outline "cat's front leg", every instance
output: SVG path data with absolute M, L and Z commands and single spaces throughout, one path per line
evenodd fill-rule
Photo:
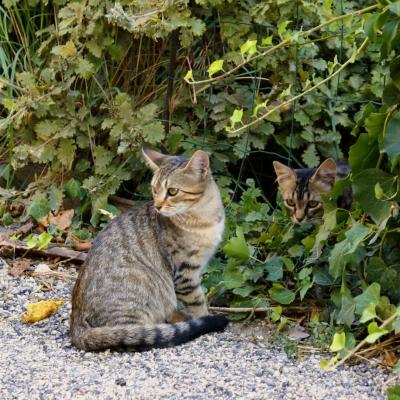
M 175 290 L 178 300 L 182 301 L 186 306 L 185 312 L 192 318 L 197 317 L 208 315 L 207 303 L 206 298 L 200 285 L 200 279 L 194 280 L 186 278 L 176 283 Z

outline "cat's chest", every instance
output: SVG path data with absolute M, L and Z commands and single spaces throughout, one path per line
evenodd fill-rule
M 191 232 L 187 232 L 184 240 L 176 242 L 172 254 L 176 266 L 182 263 L 188 263 L 192 265 L 204 266 L 213 255 L 221 241 L 223 236 L 224 226 L 224 221 L 223 219 L 213 226 Z

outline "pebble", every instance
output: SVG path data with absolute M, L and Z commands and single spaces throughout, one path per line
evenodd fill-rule
M 386 382 L 392 377 L 387 371 L 367 364 L 345 365 L 332 372 L 325 373 L 318 364 L 322 357 L 317 353 L 299 361 L 287 357 L 283 349 L 264 342 L 250 341 L 232 332 L 205 335 L 194 341 L 178 347 L 165 349 L 156 349 L 140 353 L 120 353 L 114 352 L 86 353 L 73 347 L 69 339 L 68 328 L 71 306 L 69 300 L 73 283 L 59 280 L 53 282 L 53 289 L 46 292 L 39 291 L 39 279 L 24 276 L 8 279 L 5 263 L 0 263 L 0 275 L 7 284 L 6 290 L 0 289 L 0 341 L 0 400 L 71 399 L 111 399 L 175 399 L 179 400 L 192 399 L 306 400 L 385 400 Z M 67 301 L 57 312 L 48 318 L 33 325 L 23 324 L 18 316 L 25 312 L 25 305 L 38 299 L 30 299 L 31 292 L 42 299 L 63 299 Z

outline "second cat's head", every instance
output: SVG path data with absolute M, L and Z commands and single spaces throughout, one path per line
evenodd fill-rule
M 336 162 L 332 159 L 327 159 L 317 168 L 293 169 L 279 162 L 275 161 L 273 164 L 277 177 L 280 192 L 283 198 L 284 204 L 295 223 L 315 222 L 320 221 L 323 215 L 323 207 L 321 194 L 330 192 L 335 184 L 336 174 Z
M 143 148 L 143 154 L 147 163 L 153 172 L 153 177 L 151 182 L 154 205 L 155 209 L 163 215 L 168 217 L 184 213 L 199 202 L 205 191 L 212 181 L 209 165 L 209 159 L 206 153 L 200 150 L 196 151 L 190 159 L 179 156 L 169 156 L 147 148 Z

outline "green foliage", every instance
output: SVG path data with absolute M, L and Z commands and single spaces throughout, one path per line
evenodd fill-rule
M 282 329 L 288 322 L 284 311 L 293 305 L 321 306 L 325 320 L 324 341 L 333 339 L 330 350 L 338 354 L 324 366 L 330 367 L 354 349 L 357 342 L 373 343 L 400 329 L 400 322 L 394 305 L 400 301 L 399 160 L 400 97 L 399 14 L 398 3 L 356 1 L 345 1 L 341 10 L 339 3 L 307 0 L 301 2 L 275 1 L 233 2 L 225 0 L 206 0 L 165 2 L 92 0 L 82 3 L 70 0 L 34 1 L 7 1 L 0 10 L 1 64 L 0 97 L 0 183 L 8 188 L 2 194 L 8 204 L 19 188 L 26 189 L 27 213 L 37 221 L 66 204 L 75 209 L 72 233 L 83 240 L 91 236 L 82 221 L 97 225 L 105 223 L 120 212 L 109 203 L 109 196 L 119 191 L 132 192 L 140 199 L 149 196 L 145 167 L 139 150 L 145 144 L 174 153 L 190 153 L 200 147 L 212 155 L 212 166 L 227 206 L 226 239 L 219 254 L 208 267 L 203 283 L 211 302 L 240 307 L 273 307 L 270 316 Z M 291 226 L 286 210 L 273 207 L 251 178 L 242 183 L 243 161 L 250 151 L 266 151 L 289 158 L 295 166 L 317 166 L 324 158 L 348 156 L 352 171 L 347 179 L 337 183 L 331 195 L 324 199 L 325 215 L 322 225 Z M 168 84 L 171 32 L 178 32 L 177 70 L 172 97 L 167 100 L 171 121 L 166 135 L 163 122 Z M 351 210 L 336 209 L 336 198 L 350 185 L 355 199 Z M 35 179 L 21 183 L 13 177 L 31 167 Z M 47 246 L 52 237 L 31 237 L 31 246 Z M 3 224 L 14 223 L 7 207 L 0 208 Z M 333 18 L 351 12 L 350 16 L 327 23 Z M 229 174 L 240 163 L 240 174 Z

